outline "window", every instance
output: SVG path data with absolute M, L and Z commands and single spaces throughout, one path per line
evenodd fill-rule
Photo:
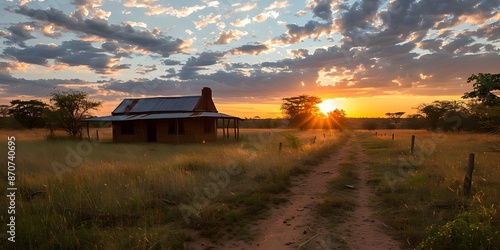
M 122 122 L 121 127 L 121 134 L 124 135 L 133 135 L 134 133 L 134 123 L 132 121 L 128 121 L 126 122 Z
M 168 134 L 177 134 L 177 124 L 178 126 L 178 133 L 180 134 L 184 134 L 184 120 L 176 119 L 170 119 L 168 122 Z
M 215 121 L 212 119 L 205 119 L 204 122 L 204 133 L 210 134 L 211 133 L 214 131 L 214 127 Z

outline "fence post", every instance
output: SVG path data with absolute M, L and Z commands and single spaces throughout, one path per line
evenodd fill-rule
M 279 142 L 279 153 L 281 153 L 282 147 L 282 142 Z
M 99 140 L 99 132 L 100 131 L 96 130 L 96 136 L 98 142 Z
M 471 153 L 472 154 L 469 154 L 468 162 L 468 166 L 466 171 L 466 175 L 464 179 L 463 186 L 464 195 L 469 195 L 471 190 L 472 174 L 474 170 L 474 162 L 475 154 Z
M 414 149 L 415 139 L 415 135 L 412 135 L 411 145 L 411 149 L 410 153 L 413 154 L 414 154 Z
M 392 134 L 392 139 L 394 142 L 394 134 Z

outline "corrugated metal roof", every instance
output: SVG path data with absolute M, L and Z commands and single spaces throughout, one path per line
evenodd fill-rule
M 128 115 L 116 115 L 100 117 L 89 118 L 82 121 L 95 122 L 113 122 L 126 121 L 141 120 L 164 119 L 174 119 L 191 118 L 206 117 L 223 119 L 239 119 L 241 118 L 220 113 L 212 112 L 188 112 L 184 113 L 174 113 L 152 114 Z
M 183 96 L 181 97 L 164 97 L 150 98 L 128 99 L 124 99 L 116 109 L 111 113 L 115 115 L 124 114 L 142 113 L 153 112 L 192 112 L 196 106 L 201 96 Z

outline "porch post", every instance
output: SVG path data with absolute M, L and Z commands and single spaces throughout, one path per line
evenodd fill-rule
M 230 120 L 232 119 L 227 119 L 228 123 L 227 121 L 227 137 L 229 140 L 230 134 L 229 136 L 230 130 Z
M 88 121 L 86 122 L 87 128 L 88 139 L 90 142 L 90 135 L 89 126 L 89 122 Z
M 240 129 L 239 124 L 239 118 L 237 121 L 237 140 L 239 140 Z
M 179 126 L 178 119 L 175 119 L 176 123 L 176 143 L 179 143 Z
M 237 139 L 236 122 L 237 124 L 236 119 L 235 117 L 233 120 L 234 134 L 235 139 Z

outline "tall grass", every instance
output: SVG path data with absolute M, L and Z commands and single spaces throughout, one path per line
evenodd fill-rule
M 457 220 L 464 222 L 463 217 L 467 215 L 467 226 L 481 225 L 486 231 L 488 246 L 474 246 L 479 249 L 483 247 L 500 248 L 499 236 L 491 237 L 496 232 L 500 230 L 500 216 L 495 212 L 500 204 L 500 161 L 500 136 L 489 134 L 457 133 L 432 133 L 425 131 L 413 131 L 389 130 L 361 134 L 359 136 L 370 157 L 370 162 L 374 170 L 370 183 L 374 184 L 380 202 L 379 206 L 386 223 L 400 232 L 399 236 L 414 247 L 418 246 L 422 240 L 427 239 L 421 244 L 422 248 L 448 249 L 457 248 L 462 239 L 477 237 L 468 233 L 474 231 L 455 228 Z M 465 174 L 469 153 L 476 153 L 475 169 L 472 179 L 472 196 L 463 195 L 462 185 Z M 412 134 L 416 136 L 415 155 L 409 155 Z M 455 245 L 442 245 L 436 242 L 443 242 L 440 237 L 453 240 Z M 391 140 L 391 133 L 395 133 L 395 141 Z M 450 235 L 445 232 L 454 232 L 461 235 Z M 447 231 L 450 227 L 454 227 L 451 231 Z M 468 249 L 466 245 L 462 245 L 464 249 Z
M 79 141 L 31 139 L 30 134 L 34 131 L 24 131 L 29 135 L 17 134 L 16 183 L 18 189 L 16 209 L 16 247 L 22 249 L 40 248 L 45 249 L 59 248 L 136 249 L 182 249 L 191 238 L 191 231 L 195 229 L 204 236 L 217 240 L 232 234 L 237 228 L 244 231 L 246 224 L 262 215 L 271 204 L 284 201 L 277 195 L 288 190 L 290 176 L 307 171 L 308 165 L 318 162 L 344 141 L 347 135 L 322 131 L 252 130 L 242 130 L 240 141 L 228 140 L 202 144 L 123 144 L 103 143 L 83 144 Z M 0 174 L 6 177 L 6 162 L 2 158 Z M 301 148 L 286 144 L 287 139 L 300 142 Z M 74 154 L 80 150 L 85 152 L 81 157 L 81 162 L 76 160 Z M 4 210 L 0 222 L 5 225 L 8 221 Z M 77 162 L 76 166 L 67 166 L 67 159 Z M 1 199 L 0 207 L 7 207 L 6 199 Z M 278 152 L 278 142 L 283 142 L 282 152 Z M 7 182 L 1 182 L 0 188 L 6 190 Z M 0 155 L 6 155 L 6 147 L 2 147 Z M 60 164 L 58 170 L 53 170 L 54 162 Z M 1 131 L 7 134 L 11 131 Z

